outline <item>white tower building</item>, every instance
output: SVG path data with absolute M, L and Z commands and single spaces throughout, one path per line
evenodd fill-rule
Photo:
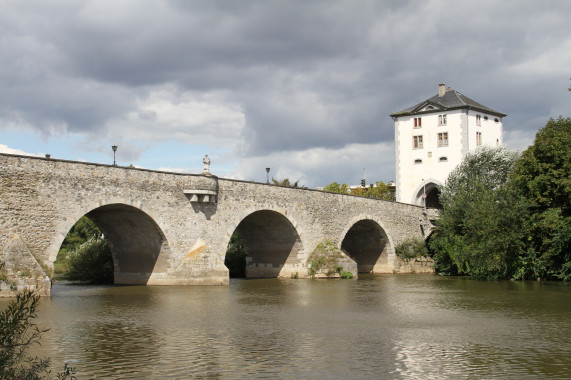
M 440 207 L 437 186 L 443 185 L 449 174 L 463 159 L 466 153 L 475 149 L 481 145 L 497 146 L 502 144 L 502 118 L 507 115 L 484 106 L 441 83 L 438 87 L 438 94 L 416 105 L 390 115 L 394 119 L 395 135 L 396 177 L 396 201 L 431 207 Z

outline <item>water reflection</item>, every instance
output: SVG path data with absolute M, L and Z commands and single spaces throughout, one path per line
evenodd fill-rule
M 571 288 L 568 284 L 505 282 L 484 282 L 424 275 L 363 275 L 357 280 L 290 280 L 268 279 L 232 281 L 229 287 L 153 287 L 149 286 L 87 287 L 56 285 L 52 297 L 41 301 L 40 318 L 42 325 L 51 329 L 44 337 L 42 354 L 51 356 L 55 365 L 69 360 L 80 369 L 80 379 L 97 378 L 220 378 L 225 379 L 242 378 L 474 378 L 519 377 L 566 378 L 571 370 L 570 314 L 571 310 Z

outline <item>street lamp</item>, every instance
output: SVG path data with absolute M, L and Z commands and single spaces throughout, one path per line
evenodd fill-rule
M 268 167 L 266 168 L 267 178 L 267 182 L 269 185 L 269 176 L 270 168 Z
M 117 146 L 115 145 L 113 145 L 112 148 L 114 156 L 113 165 L 116 166 L 116 164 L 115 155 L 117 150 Z
M 424 210 L 426 213 L 426 200 L 427 196 L 426 191 L 426 183 L 424 179 L 422 179 L 423 183 L 423 196 Z

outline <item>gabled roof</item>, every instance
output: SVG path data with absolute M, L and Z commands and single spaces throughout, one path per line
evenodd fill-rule
M 421 114 L 427 113 L 440 112 L 458 109 L 470 109 L 501 117 L 505 117 L 507 115 L 489 108 L 467 97 L 455 90 L 449 88 L 444 92 L 443 96 L 436 95 L 416 105 L 390 115 L 392 117 Z

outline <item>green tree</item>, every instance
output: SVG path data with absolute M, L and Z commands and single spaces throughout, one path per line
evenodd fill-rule
M 231 236 L 230 241 L 228 245 L 224 264 L 229 270 L 229 276 L 232 278 L 238 278 L 246 276 L 246 254 L 242 239 L 239 234 L 235 231 Z
M 348 192 L 348 188 L 347 184 L 340 184 L 336 182 L 334 182 L 327 185 L 323 188 L 323 191 L 335 193 L 347 194 Z
M 526 252 L 522 256 L 519 277 L 524 278 L 545 278 L 571 280 L 571 118 L 560 117 L 556 119 L 550 119 L 545 126 L 538 131 L 533 144 L 525 151 L 515 167 L 512 178 L 514 185 L 522 196 L 528 201 L 530 214 L 526 228 Z
M 78 249 L 85 242 L 92 238 L 97 239 L 104 238 L 101 232 L 97 227 L 87 216 L 82 216 L 76 223 L 67 234 L 61 246 L 54 264 L 54 269 L 55 273 L 65 275 L 68 269 L 68 257 L 70 253 Z
M 517 264 L 522 247 L 523 227 L 526 215 L 526 204 L 507 180 L 518 158 L 518 154 L 503 147 L 494 148 L 482 147 L 476 151 L 468 154 L 463 162 L 450 173 L 445 185 L 441 189 L 440 198 L 443 208 L 440 218 L 437 222 L 438 230 L 431 239 L 430 246 L 435 255 L 435 269 L 439 272 L 447 274 L 465 274 L 480 278 L 504 279 L 513 277 L 517 269 Z
M 92 221 L 88 217 L 84 216 L 79 219 L 66 236 L 61 246 L 60 251 L 68 252 L 74 250 L 91 238 L 95 238 L 97 239 L 102 237 L 102 233 Z
M 351 189 L 347 184 L 340 184 L 336 182 L 331 183 L 327 185 L 323 188 L 323 191 L 336 193 L 347 194 L 378 199 L 389 200 L 394 200 L 394 195 L 390 191 L 387 185 L 381 181 L 377 181 L 374 186 L 363 187 L 359 186 L 355 188 Z
M 286 187 L 301 188 L 305 188 L 305 186 L 299 185 L 299 180 L 293 183 L 290 182 L 289 178 L 286 178 L 280 181 L 272 177 L 272 181 L 274 185 L 282 186 Z
M 85 282 L 92 284 L 112 284 L 114 280 L 114 269 L 112 255 L 108 244 L 106 240 L 102 238 L 91 238 L 81 245 L 75 250 L 68 255 L 68 270 L 66 276 L 67 280 Z
M 377 181 L 374 186 L 368 187 L 365 196 L 372 198 L 385 200 L 394 201 L 395 199 L 389 188 L 385 183 L 381 181 Z

